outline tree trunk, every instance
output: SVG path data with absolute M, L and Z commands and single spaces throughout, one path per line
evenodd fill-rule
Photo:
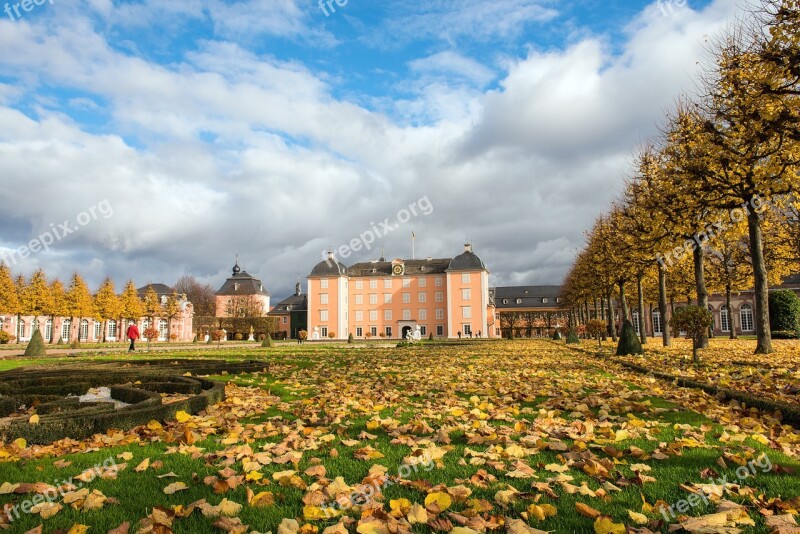
M 705 282 L 704 263 L 704 250 L 700 247 L 696 247 L 693 252 L 694 269 L 697 297 L 697 306 L 707 310 L 708 308 L 708 295 Z M 697 342 L 698 348 L 704 349 L 708 347 L 708 333 L 706 332 L 698 338 Z
M 630 319 L 629 307 L 628 307 L 625 290 L 625 281 L 621 279 L 618 283 L 619 287 L 620 300 L 620 304 L 622 313 L 622 323 Z
M 774 352 L 772 345 L 771 333 L 769 321 L 768 296 L 768 286 L 767 271 L 763 251 L 763 237 L 758 214 L 751 210 L 748 215 L 748 226 L 750 241 L 750 250 L 754 275 L 755 289 L 754 295 L 755 305 L 755 317 L 757 341 L 756 354 L 769 354 Z
M 102 342 L 105 343 L 107 342 L 106 336 L 107 326 L 107 322 L 108 321 L 105 320 L 101 321 L 101 325 L 102 333 L 101 331 Z
M 642 273 L 637 273 L 637 286 L 638 308 L 639 319 L 640 341 L 642 345 L 646 345 L 647 341 L 646 325 L 644 309 L 644 298 L 642 284 Z
M 20 344 L 21 342 L 20 327 L 21 318 L 21 314 L 17 314 L 16 329 L 15 333 L 16 339 L 16 344 Z
M 730 333 L 730 339 L 737 339 L 736 330 L 734 320 L 734 316 L 732 312 L 731 301 L 731 285 L 727 283 L 725 293 L 725 299 L 728 316 Z
M 664 347 L 668 347 L 671 346 L 671 338 L 669 328 L 667 309 L 666 278 L 666 273 L 663 266 L 659 265 L 658 269 L 659 279 L 659 299 L 658 306 L 661 319 L 662 341 Z
M 614 310 L 612 296 L 612 289 L 610 286 L 607 291 L 607 305 L 608 303 L 607 317 L 609 334 L 611 337 L 613 342 L 617 343 L 617 336 L 616 327 L 614 319 Z
M 601 305 L 601 315 L 597 317 L 600 320 L 604 320 L 606 317 L 606 300 L 603 298 L 600 299 Z M 601 337 L 602 341 L 606 341 L 608 337 L 608 332 L 606 331 L 602 333 Z

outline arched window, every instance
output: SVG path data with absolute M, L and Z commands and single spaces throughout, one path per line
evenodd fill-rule
M 164 319 L 160 319 L 158 323 L 159 341 L 165 341 L 167 338 L 168 322 Z
M 754 331 L 754 319 L 752 307 L 750 304 L 743 304 L 740 309 L 740 316 L 742 328 L 742 332 L 750 332 Z
M 711 314 L 711 329 L 712 331 L 716 330 L 716 318 L 714 314 L 714 310 L 712 306 L 708 304 L 708 309 Z
M 49 342 L 52 341 L 53 329 L 53 321 L 50 319 L 48 319 L 45 324 L 44 337 L 45 340 Z
M 79 339 L 81 341 L 87 341 L 89 332 L 89 323 L 87 319 L 83 319 L 80 324 Z
M 94 339 L 97 340 L 101 340 L 102 332 L 102 322 L 98 320 L 95 320 L 94 325 Z
M 730 314 L 728 309 L 726 305 L 723 305 L 720 310 L 720 314 L 721 330 L 724 332 L 731 332 L 730 318 Z
M 116 340 L 117 334 L 117 322 L 114 320 L 109 320 L 108 323 L 108 331 L 107 338 L 114 340 Z
M 663 333 L 662 326 L 661 315 L 660 310 L 656 309 L 652 312 L 653 329 L 655 334 L 659 335 Z
M 65 319 L 62 323 L 61 335 L 61 339 L 66 342 L 70 341 L 71 320 Z
M 638 335 L 641 335 L 640 325 L 639 312 L 638 310 L 634 310 L 632 314 L 633 323 L 635 330 Z

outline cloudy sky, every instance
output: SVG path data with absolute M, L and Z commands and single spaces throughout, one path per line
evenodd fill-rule
M 492 0 L 349 0 L 342 6 L 307 0 L 47 0 L 27 12 L 11 3 L 0 19 L 0 249 L 15 273 L 28 273 L 41 265 L 49 275 L 66 278 L 76 269 L 94 286 L 108 273 L 119 283 L 173 282 L 184 273 L 219 286 L 229 274 L 236 253 L 249 273 L 260 276 L 275 298 L 291 293 L 297 276 L 305 277 L 327 247 L 339 248 L 377 227 L 389 258 L 411 256 L 411 231 L 416 233 L 416 256 L 452 257 L 468 238 L 491 271 L 493 285 L 560 283 L 594 218 L 619 191 L 637 147 L 654 133 L 679 94 L 695 91 L 698 69 L 708 58 L 709 42 L 742 13 L 742 0 L 580 1 Z M 347 264 L 379 257 L 379 237 L 373 245 L 340 259 Z M 41 241 L 24 259 L 17 248 Z

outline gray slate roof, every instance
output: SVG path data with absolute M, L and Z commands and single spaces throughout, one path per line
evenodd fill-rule
M 557 308 L 563 305 L 563 299 L 560 303 L 555 300 L 561 296 L 562 286 L 550 285 L 545 286 L 519 286 L 497 287 L 491 289 L 489 293 L 493 295 L 494 303 L 497 309 L 522 307 L 527 308 L 539 308 L 543 309 L 552 308 Z M 521 299 L 521 303 L 516 303 L 517 299 Z M 547 298 L 547 302 L 542 301 Z M 503 302 L 507 299 L 507 303 Z
M 156 283 L 152 284 L 149 284 L 137 289 L 137 293 L 140 298 L 144 298 L 149 289 L 152 288 L 158 296 L 168 295 L 172 295 L 174 289 L 166 284 L 160 283 Z
M 342 276 L 346 275 L 347 269 L 345 265 L 335 260 L 323 260 L 314 267 L 311 272 L 311 276 Z
M 470 270 L 485 270 L 486 268 L 482 260 L 477 255 L 470 251 L 466 251 L 452 259 L 447 270 L 455 270 L 459 271 Z
M 291 311 L 307 311 L 308 306 L 307 299 L 307 295 L 302 294 L 300 295 L 293 295 L 285 299 L 277 304 L 270 313 L 287 313 Z
M 445 273 L 451 261 L 448 257 L 444 259 L 437 259 L 403 260 L 405 275 L 436 274 L 441 274 Z M 355 264 L 347 269 L 347 275 L 351 277 L 367 277 L 371 276 L 384 277 L 392 275 L 392 262 L 378 262 L 364 262 Z
M 270 294 L 264 289 L 261 281 L 244 271 L 240 271 L 228 278 L 216 295 L 225 296 L 236 296 L 259 295 L 269 296 Z M 238 283 L 238 291 L 236 288 Z

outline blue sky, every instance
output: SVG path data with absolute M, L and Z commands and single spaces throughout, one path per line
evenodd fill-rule
M 305 277 L 329 245 L 338 248 L 425 196 L 434 208 L 430 214 L 417 216 L 382 238 L 388 257 L 410 257 L 410 230 L 415 230 L 417 256 L 450 257 L 469 238 L 492 272 L 493 284 L 560 283 L 592 220 L 619 191 L 637 147 L 651 137 L 678 96 L 693 92 L 711 40 L 742 13 L 739 0 L 647 2 L 540 2 L 528 0 L 392 2 L 351 0 L 326 15 L 316 2 L 191 0 L 177 1 L 48 0 L 15 20 L 0 18 L 0 220 L 0 250 L 15 272 L 28 273 L 40 265 L 51 275 L 66 278 L 76 268 L 95 284 L 108 273 L 121 282 L 171 282 L 186 273 L 221 286 L 236 253 L 277 297 L 291 293 L 296 276 Z M 48 248 L 22 259 L 8 254 L 105 200 L 114 216 L 97 218 Z M 340 259 L 347 264 L 379 256 L 373 247 Z

